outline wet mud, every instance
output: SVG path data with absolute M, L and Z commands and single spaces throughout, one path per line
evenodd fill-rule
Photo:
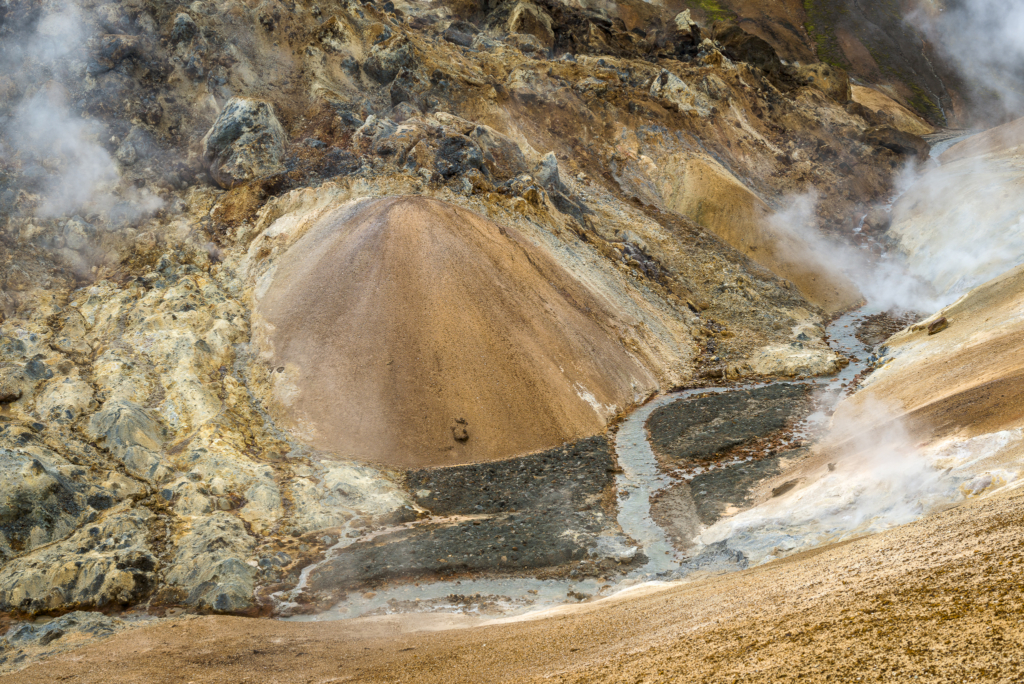
M 874 347 L 882 343 L 893 335 L 921 320 L 924 316 L 913 312 L 883 312 L 867 316 L 857 326 L 855 334 L 856 338 L 864 344 L 870 347 Z

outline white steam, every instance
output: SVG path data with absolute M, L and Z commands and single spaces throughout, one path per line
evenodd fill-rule
M 70 115 L 62 92 L 57 86 L 45 88 L 20 103 L 16 109 L 12 131 L 15 139 L 14 150 L 29 163 L 39 163 L 48 172 L 41 189 L 42 201 L 35 212 L 44 219 L 77 211 L 91 203 L 101 210 L 110 208 L 116 200 L 110 191 L 119 178 L 116 165 L 108 152 L 94 141 L 98 130 L 91 122 Z
M 940 8 L 921 9 L 908 16 L 908 21 L 922 30 L 946 61 L 956 67 L 967 85 L 977 94 L 988 99 L 993 98 L 1003 107 L 1003 114 L 1015 119 L 1024 109 L 1024 3 L 1002 0 L 949 0 Z M 978 112 L 987 116 L 995 112 Z
M 884 310 L 919 311 L 932 311 L 947 303 L 937 296 L 929 285 L 908 272 L 901 260 L 896 258 L 873 259 L 867 252 L 842 241 L 822 235 L 817 228 L 815 209 L 818 199 L 814 191 L 801 195 L 790 197 L 783 209 L 773 214 L 769 219 L 770 228 L 779 234 L 787 234 L 803 243 L 812 254 L 828 268 L 846 275 L 858 288 L 870 306 Z
M 894 206 L 890 236 L 898 242 L 911 272 L 928 281 L 944 296 L 945 303 L 1024 262 L 1024 157 L 1013 154 L 962 158 L 927 170 L 912 187 Z
M 1011 124 L 989 139 L 998 143 L 974 157 L 955 159 L 925 171 L 909 191 L 894 205 L 892 235 L 906 254 L 910 271 L 931 283 L 946 302 L 1024 262 L 1024 158 L 1018 154 L 1024 127 Z M 1024 115 L 1024 3 L 995 0 L 947 0 L 942 8 L 930 4 L 909 16 L 907 20 L 923 31 L 946 62 L 958 71 L 974 100 L 972 116 L 981 121 L 1015 120 Z
M 848 438 L 842 445 L 826 447 L 831 463 L 797 477 L 800 481 L 794 489 L 735 516 L 718 521 L 696 539 L 704 546 L 725 540 L 729 548 L 743 552 L 753 565 L 801 550 L 908 523 L 941 506 L 992 491 L 1018 479 L 1017 470 L 983 470 L 987 457 L 1020 439 L 1019 430 L 967 441 L 952 442 L 929 450 L 918 448 L 887 406 L 870 406 L 856 418 L 842 420 L 832 426 L 832 435 Z
M 122 219 L 132 220 L 161 208 L 163 201 L 151 193 L 131 187 L 119 196 L 116 189 L 120 178 L 115 160 L 97 140 L 104 132 L 101 126 L 76 114 L 71 110 L 67 92 L 58 81 L 84 69 L 84 56 L 89 35 L 87 22 L 74 5 L 66 3 L 59 12 L 43 16 L 33 29 L 13 38 L 8 35 L 0 52 L 0 72 L 10 75 L 23 95 L 11 110 L 11 118 L 4 133 L 7 145 L 0 144 L 0 152 L 19 169 L 30 193 L 39 197 L 34 214 L 40 218 L 51 218 L 78 212 L 102 214 L 117 206 Z

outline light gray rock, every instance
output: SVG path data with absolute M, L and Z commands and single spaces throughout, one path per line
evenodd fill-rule
M 329 528 L 346 526 L 351 520 L 362 517 L 382 521 L 395 516 L 398 511 L 413 505 L 411 498 L 405 490 L 378 470 L 362 465 L 332 464 L 328 466 L 318 464 L 312 468 L 300 468 L 296 477 L 289 484 L 293 506 L 290 520 L 294 530 L 303 533 Z
M 562 184 L 560 178 L 557 159 L 554 152 L 549 152 L 542 158 L 540 163 L 534 173 L 534 177 L 537 182 L 550 191 L 562 189 Z
M 257 570 L 247 563 L 254 550 L 254 542 L 239 519 L 224 511 L 194 521 L 191 531 L 178 542 L 178 550 L 163 579 L 166 585 L 161 594 L 161 599 L 169 603 L 182 603 L 204 610 L 229 613 L 246 611 L 254 606 L 254 587 Z
M 16 671 L 30 664 L 65 651 L 104 639 L 131 626 L 128 622 L 96 612 L 74 611 L 42 624 L 23 622 L 13 625 L 0 640 L 0 674 Z
M 133 145 L 129 142 L 125 141 L 117 148 L 115 155 L 118 161 L 125 166 L 130 166 L 135 164 L 138 159 L 137 151 Z
M 92 525 L 86 526 L 64 541 L 42 548 L 27 556 L 10 561 L 0 569 L 0 611 L 17 611 L 31 615 L 46 611 L 131 605 L 145 599 L 155 587 L 159 562 L 148 546 L 149 528 L 153 515 L 146 507 L 117 512 Z
M 129 472 L 139 477 L 154 481 L 164 481 L 173 471 L 162 461 L 161 452 L 163 440 L 163 431 L 158 421 L 149 411 L 129 401 L 115 400 L 108 402 L 90 419 L 87 430 L 90 437 L 100 442 L 117 458 L 122 461 Z

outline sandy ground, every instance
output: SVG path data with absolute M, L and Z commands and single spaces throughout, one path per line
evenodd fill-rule
M 291 420 L 310 432 L 317 447 L 393 465 L 432 466 L 492 460 L 552 447 L 600 431 L 611 416 L 659 388 L 656 368 L 647 367 L 619 341 L 622 333 L 638 322 L 573 276 L 515 231 L 443 202 L 418 197 L 363 201 L 330 214 L 295 243 L 283 258 L 256 310 L 272 332 L 267 343 L 270 368 L 279 368 L 274 395 L 285 425 Z
M 441 627 L 473 626 L 473 621 L 415 617 L 309 624 L 225 617 L 196 618 L 134 630 L 0 679 L 4 682 L 153 682 L 463 682 L 530 681 L 729 682 L 826 681 L 1017 682 L 1024 671 L 1024 558 L 1021 545 L 1024 529 L 1024 491 L 976 500 L 885 533 L 794 556 L 743 572 L 673 587 L 654 593 L 563 610 L 546 619 L 437 631 Z

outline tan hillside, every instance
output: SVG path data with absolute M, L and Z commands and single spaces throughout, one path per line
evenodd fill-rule
M 599 431 L 611 416 L 656 389 L 655 376 L 622 345 L 618 335 L 634 322 L 516 233 L 465 210 L 428 198 L 396 198 L 359 202 L 329 214 L 299 240 L 282 259 L 256 312 L 271 326 L 269 365 L 282 368 L 287 390 L 275 391 L 276 409 L 311 432 L 316 446 L 353 457 L 396 465 L 435 465 L 494 459 L 548 447 Z

